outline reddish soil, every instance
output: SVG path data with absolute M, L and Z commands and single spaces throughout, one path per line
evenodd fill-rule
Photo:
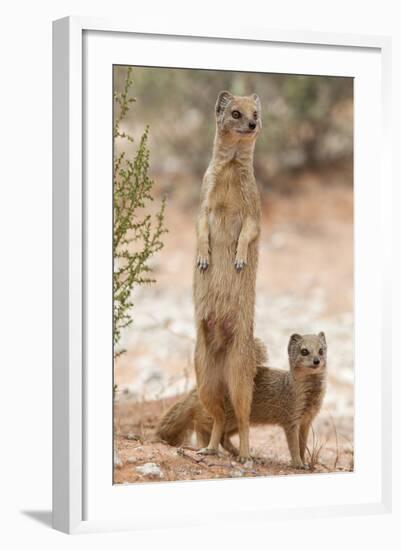
M 253 464 L 246 467 L 222 450 L 219 456 L 199 456 L 190 441 L 182 448 L 176 448 L 153 440 L 154 428 L 162 413 L 176 398 L 171 399 L 140 403 L 124 400 L 116 404 L 116 431 L 115 446 L 120 464 L 114 471 L 114 483 L 120 483 L 189 480 L 277 475 L 302 474 L 353 471 L 353 447 L 340 433 L 335 431 L 331 422 L 325 427 L 323 421 L 319 423 L 319 436 L 310 437 L 307 469 L 303 470 L 294 469 L 289 464 L 289 454 L 284 435 L 280 427 L 255 427 L 251 429 L 251 437 Z M 160 470 L 160 476 L 154 477 L 140 473 L 135 468 L 151 462 L 156 464 Z

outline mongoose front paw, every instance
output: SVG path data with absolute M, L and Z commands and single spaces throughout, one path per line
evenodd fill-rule
M 199 256 L 198 255 L 197 262 L 197 266 L 200 272 L 205 272 L 209 265 L 209 261 L 207 257 Z
M 205 447 L 206 448 L 202 448 L 197 451 L 197 454 L 202 455 L 218 455 L 218 451 L 216 449 Z
M 237 272 L 239 272 L 245 267 L 246 263 L 244 260 L 239 259 L 235 259 L 234 265 Z
M 291 467 L 298 469 L 303 469 L 303 470 L 307 469 L 307 466 L 304 466 L 306 465 L 301 462 L 303 461 L 292 461 L 291 463 Z
M 243 464 L 247 467 L 252 467 L 253 465 L 253 461 L 251 457 L 249 456 L 238 456 L 236 460 L 240 463 Z

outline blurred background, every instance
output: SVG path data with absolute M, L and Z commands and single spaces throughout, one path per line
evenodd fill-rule
M 261 98 L 264 128 L 259 137 L 255 159 L 255 171 L 263 193 L 275 190 L 280 193 L 294 191 L 292 176 L 302 171 L 327 169 L 331 167 L 345 172 L 342 179 L 346 185 L 352 185 L 353 127 L 353 79 L 349 78 L 267 74 L 220 71 L 148 68 L 135 67 L 132 74 L 134 80 L 133 91 L 138 100 L 126 117 L 126 129 L 139 138 L 146 124 L 150 126 L 151 162 L 152 174 L 157 178 L 160 191 L 182 196 L 188 206 L 198 201 L 198 187 L 210 158 L 214 134 L 214 105 L 219 91 L 226 89 L 237 95 L 248 95 L 256 91 Z M 125 83 L 126 67 L 114 67 L 114 85 L 116 91 L 121 91 Z
M 157 417 L 171 400 L 194 385 L 194 373 L 192 359 L 195 341 L 192 298 L 192 277 L 195 255 L 195 227 L 202 177 L 210 159 L 215 131 L 214 106 L 219 91 L 226 89 L 237 95 L 258 94 L 261 100 L 263 126 L 255 148 L 255 173 L 262 199 L 262 227 L 257 285 L 255 328 L 257 335 L 267 344 L 270 365 L 287 369 L 287 344 L 291 332 L 310 333 L 325 330 L 328 342 L 329 380 L 327 396 L 317 425 L 322 429 L 329 418 L 335 421 L 337 452 L 340 444 L 344 469 L 352 469 L 353 461 L 353 82 L 352 78 L 133 67 L 132 93 L 136 99 L 121 125 L 121 129 L 134 137 L 134 144 L 116 139 L 115 153 L 125 150 L 128 155 L 134 151 L 145 128 L 149 125 L 150 173 L 155 182 L 152 193 L 156 200 L 146 209 L 156 213 L 163 195 L 167 197 L 165 224 L 169 232 L 162 237 L 164 247 L 151 258 L 155 284 L 135 288 L 133 296 L 132 325 L 123 331 L 121 344 L 127 351 L 115 360 L 117 435 L 135 430 L 150 433 Z M 253 444 L 265 449 L 268 437 L 282 437 L 254 427 Z M 116 66 L 114 70 L 114 90 L 121 93 L 125 80 L 127 67 Z M 283 443 L 282 439 L 268 440 L 274 454 L 274 440 L 278 450 Z

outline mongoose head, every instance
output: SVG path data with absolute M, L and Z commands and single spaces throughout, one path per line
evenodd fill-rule
M 291 370 L 297 373 L 308 375 L 320 373 L 326 369 L 327 351 L 327 347 L 325 335 L 322 331 L 318 335 L 305 335 L 293 334 L 290 338 L 288 346 L 288 351 L 290 366 Z
M 215 109 L 216 117 L 217 130 L 221 135 L 229 137 L 235 141 L 255 140 L 258 133 L 261 127 L 261 106 L 259 97 L 255 94 L 248 96 L 235 96 L 227 91 L 221 91 L 218 96 Z

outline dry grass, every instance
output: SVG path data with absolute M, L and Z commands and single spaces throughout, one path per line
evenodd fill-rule
M 308 465 L 311 471 L 315 471 L 317 465 L 320 464 L 319 458 L 321 454 L 322 450 L 327 444 L 328 439 L 326 438 L 322 439 L 316 432 L 312 425 L 310 430 L 312 437 L 312 445 L 306 447 L 306 452 L 308 455 L 309 460 L 308 461 Z

